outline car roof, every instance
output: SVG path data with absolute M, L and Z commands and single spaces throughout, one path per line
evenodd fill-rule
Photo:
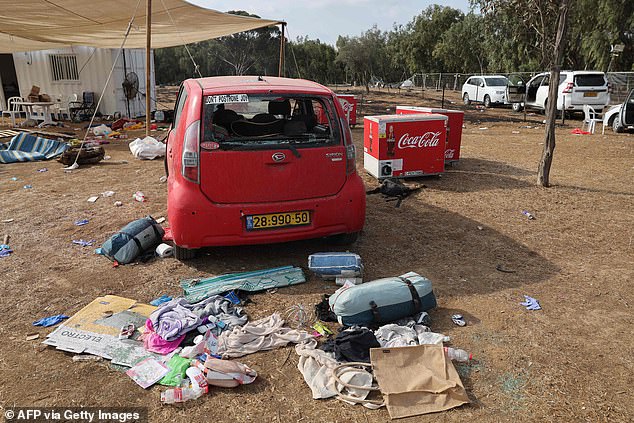
M 333 92 L 325 86 L 309 80 L 288 78 L 263 76 L 219 76 L 215 77 L 211 77 L 192 79 L 205 91 L 227 90 L 227 88 L 238 89 L 245 92 L 265 92 L 270 90 L 288 92 L 323 94 L 329 94 Z
M 477 77 L 480 78 L 507 78 L 506 76 L 502 75 L 474 75 L 469 78 L 469 79 Z

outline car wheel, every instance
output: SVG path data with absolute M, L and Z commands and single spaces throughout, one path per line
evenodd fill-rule
M 352 233 L 347 233 L 334 235 L 327 238 L 329 242 L 335 245 L 349 245 L 354 243 L 357 241 L 359 234 L 357 231 Z
M 174 250 L 174 256 L 176 259 L 181 261 L 188 260 L 195 258 L 197 250 L 193 249 L 189 249 L 175 245 Z
M 614 116 L 614 117 L 611 124 L 612 128 L 615 133 L 622 133 L 624 130 L 620 123 L 620 119 L 618 115 L 616 116 Z
M 463 101 L 464 105 L 470 105 L 471 102 L 469 98 L 468 93 L 464 93 L 463 97 Z
M 521 104 L 522 103 L 513 103 L 512 106 L 512 110 L 515 112 L 520 112 L 524 109 L 523 108 Z
M 486 108 L 490 108 L 491 106 L 491 100 L 489 95 L 485 95 L 484 100 L 484 107 Z

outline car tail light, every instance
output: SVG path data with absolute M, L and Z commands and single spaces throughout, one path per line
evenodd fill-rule
M 573 88 L 574 84 L 573 82 L 568 82 L 565 88 L 563 89 L 562 93 L 567 94 L 572 93 Z
M 610 94 L 612 94 L 613 91 L 612 84 L 608 82 L 607 85 L 607 92 Z
M 353 143 L 351 130 L 346 119 L 342 118 L 340 120 L 344 136 L 344 143 L 346 150 L 346 170 L 347 174 L 355 173 L 356 169 L 356 151 L 355 147 Z
M 186 129 L 183 143 L 182 162 L 182 175 L 188 180 L 195 183 L 199 183 L 199 155 L 200 133 L 200 119 L 194 122 Z

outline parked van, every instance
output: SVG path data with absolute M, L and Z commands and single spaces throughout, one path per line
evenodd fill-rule
M 174 121 L 167 139 L 166 170 L 168 174 L 168 217 L 175 245 L 175 256 L 179 259 L 192 258 L 200 247 L 270 243 L 329 236 L 336 243 L 352 243 L 365 224 L 365 188 L 355 166 L 355 149 L 344 111 L 331 90 L 314 82 L 295 79 L 249 76 L 229 76 L 186 80 L 182 83 L 176 103 Z
M 592 71 L 561 71 L 558 86 L 557 111 L 582 112 L 585 104 L 589 105 L 600 112 L 610 101 L 609 86 L 606 75 L 602 72 Z M 544 72 L 532 77 L 526 84 L 520 78 L 511 78 L 515 83 L 509 86 L 508 95 L 509 101 L 513 103 L 513 110 L 520 111 L 524 107 L 545 111 L 548 101 L 550 78 L 550 72 Z

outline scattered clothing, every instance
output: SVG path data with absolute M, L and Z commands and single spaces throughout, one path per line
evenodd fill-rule
M 8 257 L 13 251 L 8 244 L 0 244 L 0 258 Z
M 69 318 L 70 317 L 62 314 L 58 314 L 60 315 L 56 315 L 43 318 L 33 322 L 33 326 L 37 326 L 48 327 L 53 326 L 63 321 L 64 320 Z
M 330 309 L 329 298 L 330 297 L 328 294 L 324 294 L 321 302 L 315 305 L 315 313 L 318 319 L 325 322 L 337 322 L 337 317 L 335 313 Z
M 167 341 L 155 332 L 152 322 L 148 319 L 145 325 L 145 331 L 142 335 L 145 350 L 164 355 L 169 354 L 177 348 L 185 338 L 184 334 L 181 336 L 176 338 L 171 341 Z
M 53 158 L 60 155 L 70 147 L 67 143 L 35 136 L 27 133 L 22 132 L 12 138 L 8 145 L 0 142 L 0 163 L 9 163 L 46 160 Z
M 531 297 L 526 295 L 524 295 L 525 299 L 525 301 L 521 303 L 520 304 L 526 307 L 527 310 L 541 310 L 541 307 L 537 299 Z
M 371 348 L 380 348 L 381 346 L 373 332 L 367 328 L 361 327 L 352 327 L 342 331 L 322 345 L 320 348 L 327 352 L 333 351 L 335 355 L 336 360 L 340 362 L 359 362 L 370 363 L 370 354 L 369 352 Z
M 388 348 L 406 346 L 419 345 L 419 333 L 424 333 L 429 331 L 429 328 L 421 325 L 415 325 L 414 327 L 400 326 L 396 324 L 388 324 L 380 327 L 374 332 L 375 336 L 381 347 Z
M 299 361 L 297 366 L 307 384 L 311 390 L 313 399 L 323 399 L 341 395 L 345 393 L 346 396 L 363 400 L 367 397 L 370 391 L 369 389 L 363 389 L 347 388 L 342 385 L 337 383 L 333 374 L 333 370 L 339 364 L 334 357 L 334 353 L 326 352 L 316 348 L 317 342 L 313 339 L 295 346 L 296 352 L 299 356 Z M 345 383 L 356 386 L 371 388 L 373 377 L 367 370 L 350 367 L 347 367 L 339 372 L 341 380 Z
M 226 358 L 239 357 L 259 351 L 269 350 L 285 346 L 290 342 L 297 343 L 305 341 L 313 337 L 305 331 L 294 330 L 284 326 L 284 321 L 278 313 L 275 313 L 270 316 L 247 324 L 241 327 L 236 327 L 229 331 L 224 332 L 219 336 L 218 353 L 221 357 Z

